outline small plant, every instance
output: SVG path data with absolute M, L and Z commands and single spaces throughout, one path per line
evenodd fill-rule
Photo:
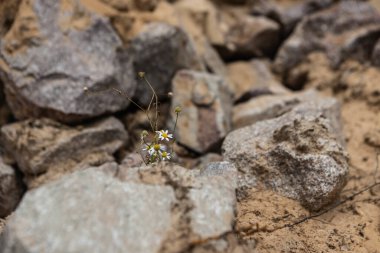
M 115 88 L 111 88 L 100 92 L 111 90 L 123 96 L 127 99 L 133 104 L 140 110 L 144 112 L 150 125 L 150 130 L 142 130 L 140 138 L 140 154 L 143 160 L 146 165 L 157 162 L 171 160 L 174 154 L 173 147 L 175 140 L 174 134 L 175 132 L 179 115 L 181 112 L 181 107 L 177 106 L 174 111 L 176 116 L 173 131 L 172 133 L 165 129 L 158 129 L 158 122 L 159 112 L 158 105 L 159 103 L 157 94 L 155 90 L 151 84 L 146 77 L 145 72 L 139 72 L 138 75 L 147 85 L 151 89 L 152 93 L 152 97 L 148 106 L 146 109 L 141 106 L 125 93 Z M 154 118 L 150 117 L 150 113 L 153 108 L 154 110 Z M 86 86 L 84 89 L 86 92 L 90 92 Z M 169 91 L 169 96 L 173 95 Z

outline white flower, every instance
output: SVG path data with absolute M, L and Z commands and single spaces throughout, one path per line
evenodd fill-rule
M 166 160 L 170 160 L 171 158 L 171 154 L 169 152 L 163 151 L 164 152 L 160 152 L 160 155 L 163 161 L 164 160 L 165 161 Z
M 149 151 L 152 146 L 151 144 L 144 144 L 143 148 L 141 149 L 144 151 Z
M 159 143 L 157 143 L 152 145 L 151 145 L 148 151 L 148 153 L 152 156 L 153 154 L 161 152 L 166 150 L 166 147 L 163 145 Z
M 169 141 L 169 139 L 173 138 L 173 135 L 168 133 L 168 130 L 159 130 L 161 131 L 156 131 L 157 135 L 158 133 L 158 137 L 160 140 L 164 140 Z

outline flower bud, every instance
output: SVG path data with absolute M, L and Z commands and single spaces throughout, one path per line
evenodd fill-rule
M 181 112 L 182 110 L 182 108 L 180 106 L 176 106 L 175 109 L 175 113 L 177 113 L 177 114 Z
M 140 71 L 139 73 L 138 71 L 138 75 L 140 78 L 144 78 L 145 76 L 145 72 Z

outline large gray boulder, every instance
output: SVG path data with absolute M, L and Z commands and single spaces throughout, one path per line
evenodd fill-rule
M 134 64 L 134 69 L 138 72 L 145 72 L 146 77 L 151 84 L 157 94 L 161 97 L 166 96 L 170 89 L 171 80 L 177 71 L 181 69 L 200 69 L 200 63 L 196 56 L 195 48 L 186 33 L 180 28 L 164 23 L 153 23 L 146 26 L 140 34 L 130 42 L 130 46 L 131 54 L 135 55 Z M 138 83 L 135 99 L 140 105 L 147 106 L 151 100 L 153 94 L 147 83 L 143 80 L 139 80 Z
M 90 168 L 84 171 L 77 172 L 60 180 L 43 186 L 26 194 L 18 209 L 7 224 L 0 253 L 22 252 L 26 253 L 43 252 L 124 252 L 143 253 L 158 252 L 163 241 L 171 226 L 171 215 L 170 211 L 175 201 L 174 191 L 170 186 L 129 183 L 123 183 L 95 168 Z M 103 166 L 115 170 L 117 165 L 111 163 Z
M 182 106 L 182 111 L 177 122 L 176 139 L 179 143 L 196 152 L 203 153 L 215 149 L 230 130 L 231 126 L 232 94 L 227 82 L 222 78 L 218 76 L 206 73 L 186 70 L 182 70 L 177 73 L 173 80 L 173 95 L 171 109 L 173 122 L 175 118 L 175 113 L 174 111 L 176 106 Z
M 242 190 L 253 187 L 262 187 L 272 189 L 286 196 L 300 201 L 302 205 L 312 210 L 317 210 L 330 203 L 336 199 L 345 184 L 348 171 L 347 157 L 343 147 L 339 126 L 339 111 L 333 102 L 320 100 L 302 103 L 289 112 L 277 118 L 261 121 L 250 126 L 244 127 L 234 131 L 227 135 L 222 147 L 223 158 L 235 164 L 239 172 L 239 186 Z
M 1 128 L 1 137 L 6 150 L 13 156 L 16 161 L 18 166 L 25 176 L 25 180 L 30 187 L 36 186 L 43 182 L 56 178 L 68 172 L 90 165 L 98 165 L 113 160 L 112 154 L 122 146 L 128 137 L 126 132 L 122 123 L 115 118 L 111 117 L 91 124 L 74 127 L 70 127 L 59 123 L 49 119 L 37 119 L 27 120 L 7 125 Z
M 286 73 L 304 60 L 310 52 L 321 51 L 326 53 L 332 66 L 337 67 L 344 59 L 352 58 L 363 61 L 370 60 L 373 48 L 380 35 L 380 14 L 368 2 L 354 1 L 342 1 L 337 4 L 329 8 L 306 17 L 300 22 L 291 36 L 284 42 L 277 55 L 275 61 L 276 70 L 280 72 Z
M 2 64 L 1 69 L 1 77 L 4 82 L 8 103 L 15 116 L 20 119 L 41 116 L 49 117 L 64 122 L 72 122 L 104 114 L 118 111 L 127 107 L 130 101 L 110 91 L 103 91 L 112 87 L 126 92 L 130 97 L 134 94 L 135 86 L 135 76 L 132 64 L 131 57 L 121 50 L 122 42 L 112 27 L 108 19 L 90 10 L 78 0 L 62 1 L 36 0 L 38 1 L 23 1 L 12 28 L 1 41 L 0 48 Z M 94 92 L 86 93 L 84 87 Z
M 228 162 L 212 164 L 203 171 L 188 170 L 176 165 L 164 163 L 148 166 L 131 168 L 122 166 L 118 168 L 117 164 L 109 163 L 99 167 L 92 167 L 82 171 L 76 172 L 61 179 L 28 192 L 17 210 L 7 223 L 5 232 L 0 239 L 0 253 L 22 252 L 27 253 L 47 251 L 52 252 L 111 252 L 136 253 L 183 252 L 188 249 L 195 248 L 203 242 L 223 241 L 225 234 L 231 232 L 234 219 L 236 178 L 236 168 Z

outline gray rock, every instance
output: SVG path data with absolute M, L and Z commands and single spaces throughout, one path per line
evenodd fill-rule
M 19 202 L 23 193 L 23 188 L 21 183 L 14 169 L 10 166 L 4 163 L 0 155 L 0 218 L 5 217 L 11 213 L 15 209 Z
M 236 103 L 240 103 L 245 101 L 252 97 L 258 96 L 264 94 L 278 94 L 287 93 L 288 91 L 275 77 L 271 72 L 269 62 L 260 59 L 256 59 L 248 62 L 244 61 L 239 61 L 228 64 L 227 68 L 228 72 L 228 77 L 231 83 L 234 94 L 234 99 Z
M 227 162 L 211 164 L 202 174 L 197 170 L 189 170 L 173 164 L 162 163 L 151 166 L 135 167 L 118 166 L 114 163 L 109 163 L 97 168 L 93 167 L 66 176 L 57 181 L 49 183 L 27 193 L 15 213 L 9 220 L 6 230 L 1 239 L 3 244 L 0 253 L 25 252 L 93 252 L 131 252 L 135 253 L 182 252 L 190 248 L 197 248 L 201 242 L 223 241 L 225 233 L 231 233 L 235 214 L 236 167 Z M 112 177 L 117 174 L 118 178 Z
M 262 57 L 263 56 L 270 56 L 274 54 L 280 42 L 280 26 L 275 22 L 265 17 L 256 17 L 248 15 L 240 16 L 236 22 L 230 25 L 224 36 L 224 43 L 220 45 L 215 45 L 224 59 L 245 58 L 256 56 Z
M 237 172 L 236 168 L 232 163 L 224 161 L 211 163 L 203 170 L 198 178 L 202 183 L 202 188 L 192 188 L 189 192 L 189 199 L 193 202 L 194 206 L 190 213 L 192 231 L 203 238 L 211 238 L 219 236 L 224 233 L 231 231 L 231 225 L 234 218 L 234 208 L 236 201 L 235 189 L 237 188 Z
M 333 3 L 333 0 L 320 0 L 292 1 L 291 3 L 287 2 L 268 0 L 270 1 L 259 1 L 253 5 L 252 13 L 256 15 L 264 15 L 279 22 L 282 26 L 283 32 L 288 35 L 294 28 L 301 19 L 309 14 L 329 6 Z
M 278 72 L 286 73 L 305 59 L 310 52 L 317 51 L 322 51 L 326 53 L 332 66 L 337 67 L 344 59 L 353 58 L 361 61 L 370 60 L 372 50 L 375 43 L 380 36 L 380 14 L 369 4 L 365 2 L 355 1 L 342 1 L 328 9 L 313 14 L 305 18 L 300 22 L 292 35 L 285 42 L 280 49 L 275 60 L 275 65 Z
M 99 165 L 113 159 L 111 155 L 124 144 L 127 138 L 127 134 L 121 122 L 112 117 L 89 125 L 74 127 L 69 127 L 48 119 L 40 119 L 28 120 L 7 125 L 1 128 L 1 136 L 7 151 L 13 155 L 20 169 L 25 175 L 25 179 L 30 187 L 48 179 L 54 178 L 73 170 L 90 165 Z
M 196 57 L 195 49 L 184 31 L 179 28 L 163 23 L 153 23 L 146 26 L 144 30 L 135 38 L 131 42 L 131 54 L 135 55 L 134 63 L 134 67 L 137 72 L 144 72 L 148 80 L 151 84 L 157 94 L 162 95 L 167 94 L 170 89 L 170 84 L 174 75 L 178 70 L 186 68 L 200 68 L 200 63 Z M 147 84 L 142 80 L 140 80 L 137 87 L 135 99 L 140 105 L 147 106 L 151 100 L 153 93 Z
M 251 99 L 246 102 L 235 105 L 233 109 L 233 128 L 235 129 L 250 125 L 260 121 L 277 117 L 282 115 L 292 110 L 296 106 L 305 101 L 310 100 L 316 99 L 317 95 L 316 91 L 308 91 L 297 94 L 289 93 L 291 94 L 275 95 L 267 95 L 258 97 Z
M 118 36 L 111 26 L 109 20 L 91 11 L 78 0 L 70 1 L 61 6 L 61 1 L 36 0 L 23 2 L 11 29 L 0 43 L 1 58 L 3 63 L 1 76 L 4 82 L 8 103 L 15 116 L 20 119 L 32 117 L 49 117 L 64 122 L 72 122 L 120 110 L 126 108 L 129 103 L 127 99 L 111 91 L 103 91 L 112 87 L 123 91 L 133 96 L 135 88 L 135 77 L 131 59 L 125 52 L 121 50 L 122 43 Z M 85 92 L 85 87 L 92 91 L 102 91 L 93 93 Z
M 163 244 L 161 249 L 165 252 L 179 252 L 193 244 L 218 238 L 232 230 L 236 200 L 235 191 L 237 183 L 237 172 L 235 166 L 227 162 L 211 163 L 206 169 L 201 172 L 198 170 L 189 170 L 179 166 L 168 163 L 162 163 L 155 166 L 130 167 L 120 166 L 118 175 L 121 180 L 132 181 L 137 183 L 167 185 L 172 186 L 175 192 L 177 200 L 177 205 L 172 211 L 172 228 L 171 233 L 167 235 L 167 239 Z
M 336 199 L 345 184 L 348 171 L 347 157 L 337 134 L 338 129 L 339 112 L 336 100 L 316 100 L 298 105 L 291 111 L 277 118 L 263 121 L 231 132 L 226 138 L 222 147 L 222 152 L 225 159 L 235 164 L 239 172 L 239 186 L 242 190 L 252 187 L 263 187 L 272 189 L 287 197 L 299 200 L 301 204 L 312 210 L 317 210 L 330 203 Z
M 216 148 L 221 141 L 231 128 L 232 94 L 225 80 L 215 75 L 194 71 L 182 70 L 177 73 L 173 80 L 173 95 L 171 112 L 173 120 L 175 117 L 174 108 L 179 105 L 182 109 L 177 125 L 176 134 L 176 138 L 179 143 L 199 153 L 203 153 Z
M 10 218 L 3 238 L 4 244 L 1 253 L 23 252 L 27 253 L 38 252 L 107 252 L 142 253 L 159 252 L 162 243 L 171 227 L 171 209 L 175 202 L 174 190 L 170 186 L 160 185 L 137 184 L 132 182 L 121 182 L 95 168 L 90 168 L 84 171 L 77 172 L 27 193 L 14 215 Z M 112 168 L 100 168 L 114 170 L 118 165 L 110 163 L 103 166 Z
M 216 153 L 208 153 L 204 155 L 195 159 L 194 158 L 194 163 L 193 165 L 188 167 L 186 166 L 185 166 L 186 168 L 197 169 L 201 169 L 201 170 L 205 168 L 210 164 L 208 163 L 219 162 L 223 161 L 223 157 L 220 154 Z

